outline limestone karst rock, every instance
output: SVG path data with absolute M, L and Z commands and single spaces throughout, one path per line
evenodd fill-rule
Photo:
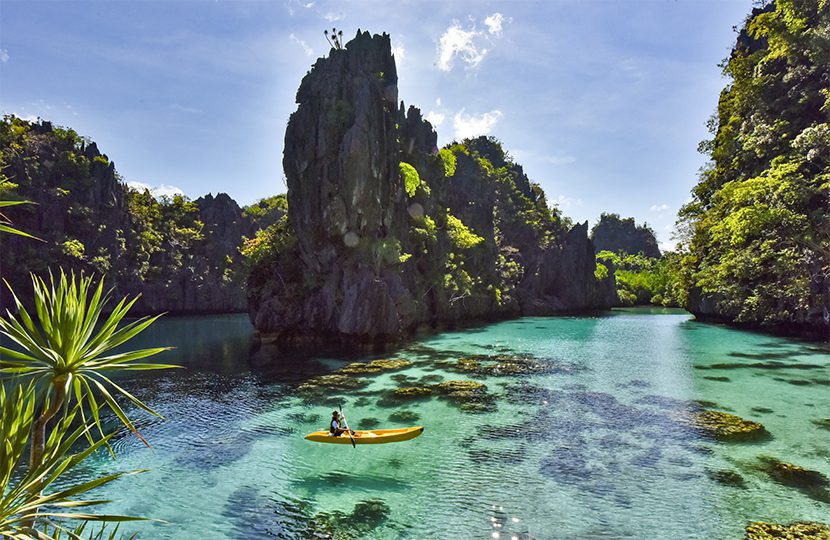
M 436 133 L 417 108 L 398 103 L 397 72 L 388 36 L 359 32 L 343 49 L 332 49 L 328 57 L 318 59 L 301 83 L 297 95 L 298 107 L 286 127 L 283 164 L 288 188 L 288 220 L 275 243 L 273 253 L 254 268 L 249 279 L 250 318 L 263 337 L 284 343 L 333 342 L 350 345 L 382 345 L 399 339 L 421 327 L 444 328 L 468 320 L 480 320 L 610 306 L 615 297 L 613 274 L 603 280 L 595 277 L 594 249 L 587 236 L 587 223 L 568 230 L 555 210 L 549 208 L 543 193 L 504 152 L 495 140 L 482 137 L 438 151 Z

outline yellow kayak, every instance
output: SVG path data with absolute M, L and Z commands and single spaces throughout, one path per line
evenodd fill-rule
M 371 430 L 355 430 L 354 438 L 355 444 L 382 444 L 406 441 L 417 437 L 422 434 L 424 430 L 424 426 L 416 426 L 407 428 Z M 348 434 L 344 433 L 339 436 L 334 436 L 326 431 L 316 431 L 305 436 L 305 439 L 315 442 L 339 444 L 351 444 L 351 439 Z

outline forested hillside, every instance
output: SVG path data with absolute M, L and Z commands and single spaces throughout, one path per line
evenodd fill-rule
M 255 230 L 276 220 L 284 211 L 275 197 L 243 210 L 226 194 L 208 195 L 192 201 L 182 196 L 155 198 L 147 191 L 137 191 L 126 186 L 108 156 L 100 152 L 96 144 L 70 129 L 54 126 L 48 122 L 29 122 L 13 116 L 5 116 L 0 124 L 0 156 L 3 179 L 1 200 L 31 200 L 37 204 L 9 207 L 4 213 L 15 226 L 37 237 L 43 241 L 3 234 L 0 273 L 20 296 L 31 290 L 29 272 L 42 276 L 58 268 L 105 276 L 118 295 L 143 294 L 136 307 L 139 312 L 213 312 L 244 311 L 247 305 L 244 290 L 246 272 L 239 249 L 244 236 L 254 236 Z M 4 286 L 0 298 L 4 307 L 10 304 L 11 298 Z
M 721 94 L 717 111 L 710 124 L 713 138 L 702 143 L 700 148 L 712 158 L 693 192 L 693 201 L 681 210 L 681 229 L 686 231 L 689 252 L 683 263 L 689 295 L 688 308 L 698 316 L 759 326 L 817 333 L 826 337 L 830 331 L 830 128 L 830 7 L 825 0 L 783 0 L 754 10 L 739 33 L 737 42 L 723 69 L 730 82 Z

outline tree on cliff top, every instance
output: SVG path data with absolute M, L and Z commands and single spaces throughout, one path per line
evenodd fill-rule
M 615 253 L 623 252 L 632 255 L 640 253 L 650 258 L 657 258 L 661 256 L 654 231 L 646 224 L 636 225 L 634 218 L 621 218 L 619 214 L 611 213 L 602 213 L 599 220 L 591 230 L 591 237 L 597 253 L 601 251 L 609 251 Z

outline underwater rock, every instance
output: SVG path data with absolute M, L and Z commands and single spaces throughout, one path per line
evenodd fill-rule
M 809 370 L 818 369 L 826 369 L 826 366 L 816 364 L 792 362 L 768 361 L 770 362 L 738 363 L 719 363 L 708 365 L 695 365 L 694 369 L 705 370 L 734 369 L 742 368 L 772 370 L 789 369 Z
M 482 383 L 473 381 L 461 380 L 450 380 L 439 383 L 435 388 L 439 394 L 452 400 L 460 402 L 472 400 L 487 393 L 487 387 Z
M 808 380 L 800 379 L 789 379 L 778 378 L 774 379 L 783 382 L 793 385 L 798 386 L 808 386 L 812 384 L 812 382 Z
M 445 378 L 444 376 L 437 374 L 429 374 L 422 377 L 416 381 L 422 385 L 433 384 L 438 383 L 444 380 Z
M 452 402 L 463 412 L 478 413 L 490 412 L 494 409 L 495 403 L 495 399 L 492 395 L 488 393 L 486 385 L 475 381 L 459 380 L 448 380 L 440 383 L 434 387 L 439 396 Z
M 823 474 L 817 471 L 806 469 L 800 466 L 784 462 L 769 456 L 760 456 L 759 461 L 761 470 L 765 472 L 776 482 L 782 485 L 797 489 L 809 497 L 820 502 L 830 503 L 830 480 Z
M 392 422 L 397 423 L 410 424 L 408 423 L 416 422 L 420 419 L 420 415 L 412 411 L 405 410 L 401 411 L 397 411 L 389 415 L 388 419 Z
M 377 499 L 370 499 L 365 501 L 361 501 L 356 504 L 350 516 L 350 521 L 354 526 L 364 530 L 369 530 L 374 529 L 381 525 L 387 518 L 390 512 L 390 508 L 383 500 Z
M 566 364 L 552 360 L 543 360 L 530 355 L 501 354 L 499 355 L 479 355 L 460 358 L 454 363 L 447 367 L 451 370 L 464 373 L 470 373 L 482 376 L 509 376 L 539 374 L 571 374 L 582 370 L 573 364 Z
M 306 396 L 316 396 L 323 397 L 328 396 L 333 392 L 355 390 L 368 386 L 368 382 L 363 379 L 344 374 L 333 373 L 312 378 L 300 385 L 297 389 L 297 393 Z
M 709 478 L 723 485 L 744 489 L 746 486 L 744 478 L 738 473 L 734 471 L 723 469 L 715 470 L 707 468 L 706 473 Z
M 400 400 L 419 399 L 431 396 L 432 392 L 432 389 L 428 387 L 420 387 L 417 386 L 413 387 L 404 387 L 396 389 L 393 394 L 394 398 Z
M 729 382 L 731 378 L 724 376 L 705 376 L 704 379 L 707 380 L 722 382 Z
M 357 422 L 356 427 L 352 429 L 371 429 L 376 427 L 380 424 L 380 420 L 376 418 L 371 417 L 365 418 Z
M 770 414 L 774 412 L 774 410 L 770 408 L 764 407 L 753 407 L 751 410 L 752 412 L 760 414 Z
M 816 425 L 820 428 L 822 429 L 829 430 L 830 432 L 830 418 L 824 418 L 826 419 L 813 420 L 812 423 Z
M 757 422 L 746 420 L 735 415 L 719 411 L 705 410 L 684 415 L 683 420 L 691 426 L 719 440 L 726 441 L 755 441 L 770 437 L 763 425 Z
M 321 420 L 321 415 L 313 413 L 307 413 L 298 412 L 296 413 L 292 413 L 286 416 L 293 423 L 298 423 L 307 424 L 316 423 Z
M 400 359 L 380 359 L 367 362 L 358 362 L 352 363 L 337 371 L 341 374 L 362 375 L 375 374 L 402 369 L 412 365 L 411 361 Z
M 318 513 L 311 521 L 314 534 L 308 537 L 314 538 L 357 539 L 363 538 L 384 523 L 388 517 L 390 512 L 389 506 L 381 499 L 370 499 L 356 503 L 351 513 L 347 514 L 340 511 L 324 512 Z
M 797 522 L 786 525 L 761 522 L 754 522 L 746 527 L 746 531 L 745 540 L 777 540 L 781 539 L 794 540 L 830 540 L 830 524 L 826 524 L 811 522 Z

